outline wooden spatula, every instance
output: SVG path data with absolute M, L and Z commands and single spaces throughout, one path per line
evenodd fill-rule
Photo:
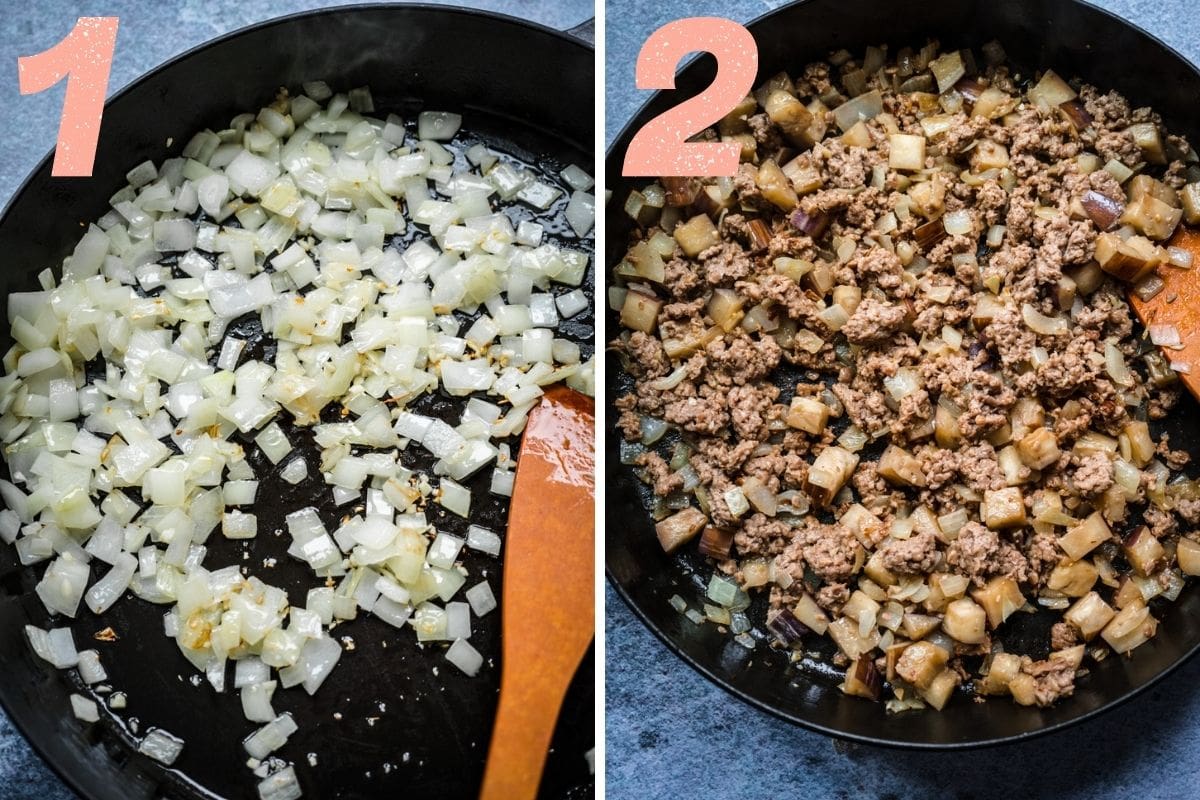
M 530 415 L 519 454 L 507 531 L 502 600 L 502 649 L 500 697 L 480 800 L 531 800 L 536 797 L 548 749 L 565 693 L 594 634 L 594 415 L 592 399 L 558 385 L 550 389 Z
M 1129 297 L 1132 306 L 1144 325 L 1160 324 L 1173 325 L 1178 332 L 1182 343 L 1182 349 L 1163 349 L 1164 354 L 1169 362 L 1188 364 L 1191 370 L 1179 374 L 1180 380 L 1196 397 L 1200 398 L 1200 279 L 1196 278 L 1200 265 L 1200 232 L 1181 225 L 1169 241 L 1169 245 L 1187 250 L 1193 257 L 1193 268 L 1186 270 L 1162 264 L 1158 268 L 1157 273 L 1164 283 L 1163 289 L 1149 301 L 1143 301 L 1130 291 Z

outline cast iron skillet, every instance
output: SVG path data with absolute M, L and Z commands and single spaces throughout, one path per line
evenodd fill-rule
M 594 61 L 591 43 L 523 21 L 475 11 L 414 5 L 354 7 L 303 14 L 260 24 L 204 45 L 151 72 L 106 105 L 94 177 L 74 180 L 51 179 L 48 157 L 19 189 L 0 222 L 0 291 L 36 289 L 38 271 L 59 264 L 80 236 L 80 223 L 100 217 L 127 170 L 144 160 L 176 155 L 195 130 L 224 128 L 235 113 L 266 105 L 282 85 L 298 92 L 301 81 L 323 79 L 338 91 L 369 84 L 379 112 L 396 111 L 412 122 L 420 105 L 463 112 L 465 133 L 556 175 L 568 163 L 592 165 Z M 84 607 L 73 626 L 78 646 L 99 648 L 113 687 L 128 694 L 128 709 L 89 728 L 73 719 L 67 695 L 80 689 L 75 671 L 57 672 L 33 657 L 21 634 L 25 623 L 52 624 L 31 590 L 40 570 L 21 569 L 8 546 L 0 551 L 0 700 L 17 726 L 70 786 L 89 800 L 258 798 L 240 741 L 256 727 L 243 718 L 236 692 L 218 695 L 207 685 L 193 686 L 194 671 L 162 631 L 162 608 L 127 597 L 99 621 Z M 315 698 L 294 689 L 275 693 L 276 712 L 292 711 L 301 730 L 277 755 L 294 763 L 306 798 L 473 797 L 481 780 L 499 684 L 498 656 L 473 680 L 443 659 L 441 647 L 419 649 L 410 631 L 399 632 L 368 616 L 334 631 L 355 641 Z M 285 557 L 285 538 L 271 535 L 289 511 L 314 503 L 329 526 L 338 517 L 319 478 L 292 488 L 259 456 L 252 462 L 262 481 L 256 506 L 261 534 L 246 551 L 214 534 L 206 564 L 246 563 L 301 603 L 313 579 L 305 566 Z M 594 793 L 583 753 L 593 745 L 594 661 L 587 656 L 568 694 L 541 789 L 544 798 L 585 797 Z M 140 733 L 158 725 L 187 740 L 175 769 L 166 769 L 131 750 L 134 719 Z M 475 521 L 503 531 L 506 507 L 489 494 L 484 476 L 472 482 Z M 499 612 L 474 621 L 476 646 L 486 654 L 499 654 Z M 465 559 L 474 581 L 484 574 L 500 596 L 500 561 L 470 553 Z M 591 314 L 582 314 L 562 329 L 590 356 L 593 338 Z M 571 248 L 594 248 L 566 233 L 561 201 L 547 234 Z M 456 403 L 436 396 L 422 406 L 425 413 L 453 414 Z M 117 643 L 93 641 L 93 634 L 108 624 L 121 636 Z M 435 516 L 435 525 L 463 533 L 466 521 Z M 254 357 L 271 358 L 269 343 L 257 342 Z M 241 322 L 242 335 L 259 333 L 250 321 Z M 305 434 L 291 430 L 293 441 L 306 448 Z M 266 557 L 279 559 L 274 570 L 261 568 Z M 12 344 L 2 324 L 0 349 Z
M 1078 682 L 1075 695 L 1048 709 L 1023 708 L 1003 698 L 980 704 L 959 695 L 943 710 L 886 715 L 881 705 L 846 696 L 837 688 L 842 674 L 818 662 L 793 666 L 761 640 L 752 654 L 710 625 L 695 626 L 668 603 L 678 593 L 695 608 L 712 570 L 692 547 L 684 557 L 666 557 L 657 543 L 641 494 L 646 490 L 619 460 L 620 442 L 612 413 L 606 434 L 608 500 L 606 534 L 608 578 L 631 608 L 671 649 L 703 675 L 746 702 L 789 721 L 837 737 L 873 744 L 922 748 L 961 748 L 1023 739 L 1080 721 L 1139 693 L 1200 648 L 1200 587 L 1189 585 L 1173 608 L 1155 611 L 1162 620 L 1158 635 L 1130 658 L 1108 658 Z M 866 45 L 888 43 L 895 49 L 937 37 L 945 47 L 976 47 L 997 38 L 1024 73 L 1044 67 L 1122 92 L 1135 107 L 1149 105 L 1162 114 L 1168 129 L 1198 141 L 1194 105 L 1200 93 L 1200 71 L 1163 43 L 1115 16 L 1076 0 L 924 0 L 902 4 L 880 0 L 809 0 L 777 10 L 749 24 L 759 47 L 759 81 L 784 69 L 793 71 L 844 46 L 861 57 Z M 606 165 L 607 185 L 612 191 L 606 238 L 608 267 L 614 266 L 628 248 L 632 221 L 620 210 L 630 189 L 645 181 L 621 177 L 625 150 L 633 134 L 651 118 L 710 84 L 714 71 L 712 57 L 705 56 L 684 69 L 677 80 L 677 93 L 658 93 L 636 115 L 609 150 Z M 1040 657 L 1047 653 L 1049 621 L 1046 617 L 1018 615 L 1022 624 L 1005 637 L 1006 648 Z M 1200 453 L 1200 438 L 1193 420 L 1197 404 L 1188 396 L 1159 430 L 1169 430 L 1173 446 Z M 617 359 L 610 354 L 607 361 L 609 407 L 627 388 Z M 607 314 L 606 341 L 620 333 L 615 314 Z

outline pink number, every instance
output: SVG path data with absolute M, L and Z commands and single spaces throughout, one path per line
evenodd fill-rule
M 627 150 L 623 172 L 627 176 L 733 176 L 737 171 L 740 147 L 737 143 L 690 142 L 686 140 L 720 119 L 745 97 L 751 88 L 758 69 L 758 55 L 755 41 L 746 28 L 730 20 L 713 17 L 694 17 L 668 23 L 653 33 L 640 51 L 636 68 L 636 84 L 639 89 L 675 89 L 674 71 L 680 59 L 691 52 L 702 51 L 712 53 L 717 58 L 717 75 L 708 89 L 656 117 L 636 133 Z
M 67 77 L 67 85 L 51 175 L 59 177 L 87 177 L 92 174 L 105 98 L 114 52 L 118 17 L 80 17 L 68 36 L 49 49 L 35 55 L 18 58 L 19 90 L 22 95 L 42 92 Z

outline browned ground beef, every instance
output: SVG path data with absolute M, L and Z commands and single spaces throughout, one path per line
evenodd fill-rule
M 1114 612 L 1142 601 L 1094 577 L 1138 556 L 1120 548 L 1139 523 L 1166 548 L 1166 557 L 1147 556 L 1161 586 L 1179 578 L 1170 543 L 1200 523 L 1200 488 L 1166 479 L 1189 463 L 1187 454 L 1151 437 L 1145 423 L 1168 414 L 1181 395 L 1162 356 L 1139 338 L 1111 250 L 1123 243 L 1159 259 L 1182 206 L 1179 190 L 1200 176 L 1189 144 L 1163 130 L 1160 118 L 1117 95 L 1041 72 L 1020 85 L 999 58 L 944 53 L 935 73 L 961 57 L 966 75 L 940 95 L 925 55 L 911 51 L 868 76 L 850 54 L 771 79 L 705 138 L 740 142 L 744 156 L 734 179 L 663 179 L 668 206 L 641 221 L 622 272 L 642 297 L 652 294 L 659 305 L 612 343 L 636 386 L 618 401 L 618 427 L 632 443 L 641 438 L 639 415 L 665 420 L 679 432 L 665 447 L 684 447 L 696 501 L 714 526 L 733 532 L 733 551 L 719 571 L 744 581 L 750 561 L 774 560 L 771 609 L 877 616 L 872 635 L 858 615 L 836 630 L 843 664 L 856 655 L 848 630 L 866 636 L 864 656 L 887 666 L 884 650 L 939 631 L 961 637 L 933 686 L 973 679 L 960 657 L 995 648 L 994 621 L 1039 598 L 1060 609 L 1094 590 Z M 1073 692 L 1077 659 L 1023 660 L 1018 700 L 1045 705 Z M 654 492 L 678 500 L 686 481 L 663 460 L 664 452 L 636 457 Z M 894 697 L 938 701 L 915 655 L 891 684 Z M 1050 647 L 1064 652 L 1086 641 L 1076 623 L 1060 622 L 1052 630 Z M 929 630 L 884 624 L 883 611 L 934 619 Z M 990 614 L 983 635 L 943 616 L 951 603 L 964 620 Z M 1090 518 L 1111 530 L 1102 541 L 1069 534 Z M 632 246 L 644 242 L 661 247 L 661 269 Z M 667 390 L 653 385 L 682 366 L 687 370 Z M 1127 365 L 1130 378 L 1110 372 L 1114 359 Z M 1109 641 L 1089 630 L 1088 647 Z M 1108 642 L 1117 650 L 1140 640 Z

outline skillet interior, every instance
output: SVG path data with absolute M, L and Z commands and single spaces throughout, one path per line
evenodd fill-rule
M 887 716 L 879 705 L 846 696 L 837 687 L 842 675 L 819 661 L 794 667 L 760 643 L 753 655 L 710 625 L 695 626 L 668 604 L 675 593 L 692 603 L 701 596 L 712 570 L 692 547 L 685 556 L 667 557 L 658 546 L 643 500 L 645 489 L 619 460 L 619 435 L 611 424 L 605 430 L 607 503 L 606 546 L 608 575 L 626 602 L 666 644 L 701 673 L 745 701 L 790 721 L 840 737 L 878 744 L 934 748 L 971 746 L 1035 735 L 1088 717 L 1144 689 L 1200 647 L 1200 587 L 1191 584 L 1162 619 L 1158 635 L 1131 659 L 1108 658 L 1077 683 L 1075 696 L 1049 709 L 1023 708 L 1006 700 L 977 704 L 960 696 L 943 710 Z M 784 69 L 791 71 L 843 47 L 860 54 L 868 44 L 915 45 L 936 37 L 946 47 L 976 47 L 997 38 L 1023 72 L 1046 67 L 1124 93 L 1133 106 L 1149 105 L 1162 115 L 1168 128 L 1197 141 L 1193 106 L 1200 89 L 1200 72 L 1170 48 L 1119 18 L 1075 0 L 1013 0 L 1004 3 L 952 0 L 884 4 L 875 0 L 808 0 L 765 15 L 748 26 L 759 45 L 759 81 Z M 677 81 L 678 94 L 657 93 L 622 132 L 608 153 L 605 176 L 613 197 L 606 235 L 607 266 L 611 269 L 627 250 L 633 223 L 620 210 L 628 191 L 644 181 L 619 174 L 630 137 L 648 120 L 711 83 L 715 66 L 707 55 L 683 70 Z M 1188 396 L 1155 432 L 1169 431 L 1173 446 L 1200 455 L 1200 434 L 1192 420 L 1198 405 Z M 1043 650 L 1050 619 L 1036 614 L 1005 638 L 1010 649 Z M 614 355 L 607 356 L 608 406 L 629 386 Z M 606 317 L 606 342 L 619 334 L 615 313 Z
M 311 13 L 265 23 L 208 44 L 156 70 L 106 105 L 94 177 L 84 180 L 51 180 L 47 158 L 16 195 L 0 223 L 0 249 L 8 262 L 0 277 L 3 292 L 36 288 L 36 273 L 70 253 L 83 222 L 99 217 L 130 166 L 176 154 L 192 133 L 204 127 L 223 128 L 233 114 L 268 103 L 280 85 L 297 90 L 302 80 L 325 79 L 338 91 L 369 84 L 378 109 L 413 119 L 420 104 L 464 112 L 466 133 L 554 175 L 568 163 L 592 165 L 593 118 L 569 109 L 593 106 L 593 50 L 555 31 L 496 15 L 436 7 L 378 6 Z M 188 742 L 174 770 L 167 770 L 130 751 L 130 728 L 106 716 L 89 730 L 72 719 L 67 693 L 78 690 L 74 673 L 58 673 L 35 659 L 22 638 L 23 624 L 47 625 L 47 615 L 31 591 L 38 571 L 20 569 L 10 547 L 0 552 L 0 698 L 17 725 L 76 792 L 95 799 L 257 797 L 240 742 L 255 727 L 243 719 L 236 693 L 218 695 L 189 681 L 195 673 L 160 629 L 165 608 L 126 598 L 99 621 L 85 608 L 73 626 L 78 646 L 100 648 L 112 685 L 130 696 L 123 720 L 137 718 L 141 733 L 158 724 Z M 276 712 L 291 711 L 302 729 L 278 755 L 295 763 L 306 797 L 473 796 L 481 779 L 499 683 L 498 659 L 476 679 L 467 678 L 443 660 L 438 650 L 419 652 L 412 637 L 367 617 L 334 632 L 356 642 L 315 698 L 295 690 L 276 693 Z M 542 786 L 542 797 L 591 796 L 591 781 L 583 753 L 593 745 L 594 670 L 590 651 L 568 693 Z M 305 566 L 284 557 L 285 541 L 270 535 L 285 514 L 329 494 L 318 481 L 291 488 L 267 465 L 254 463 L 262 482 L 256 508 L 263 533 L 250 547 L 249 565 L 275 555 L 279 566 L 258 572 L 301 602 L 312 579 Z M 486 478 L 475 479 L 473 521 L 503 531 L 505 508 L 486 492 Z M 474 621 L 476 646 L 486 654 L 499 654 L 499 612 Z M 469 553 L 465 560 L 474 581 L 485 575 L 500 594 L 500 561 Z M 585 312 L 560 330 L 591 355 L 593 318 Z M 209 543 L 211 566 L 241 561 L 243 551 L 214 535 Z M 566 246 L 582 246 L 565 232 L 560 205 L 548 232 Z M 457 414 L 457 403 L 432 397 L 423 413 Z M 92 635 L 108 624 L 123 638 L 114 646 L 92 641 Z M 431 515 L 434 524 L 463 532 L 466 524 Z M 545 64 L 559 64 L 553 83 L 539 79 Z M 448 59 L 446 49 L 458 42 L 472 45 Z M 320 507 L 327 524 L 336 516 L 332 508 Z M 0 329 L 3 348 L 11 344 L 5 324 Z M 318 753 L 318 765 L 310 766 L 308 752 Z

